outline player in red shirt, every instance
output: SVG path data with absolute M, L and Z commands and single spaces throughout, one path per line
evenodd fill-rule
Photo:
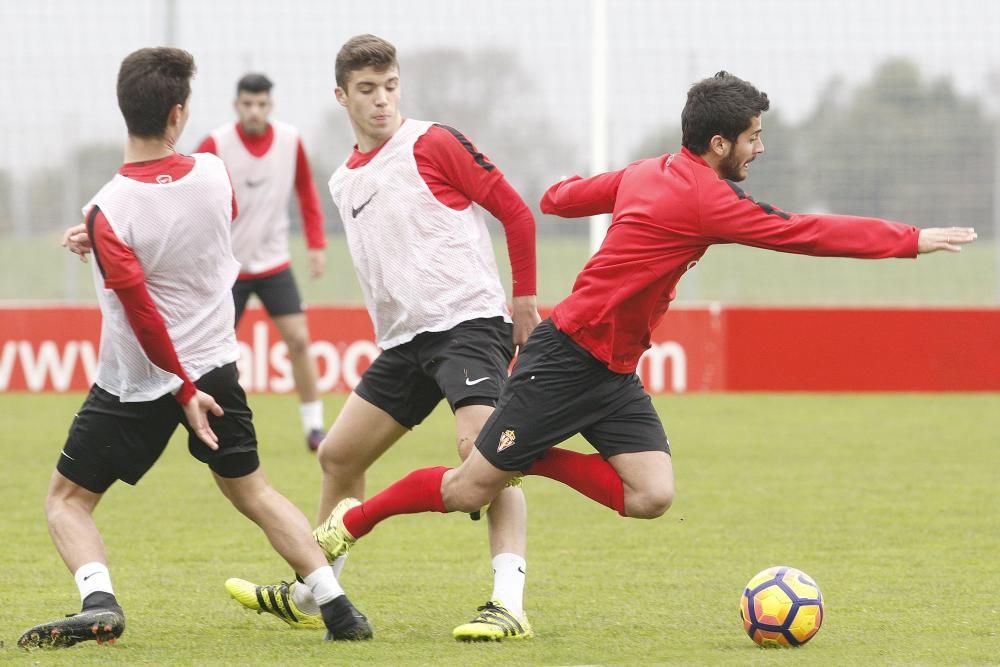
M 318 451 L 323 474 L 320 522 L 347 497 L 363 496 L 366 469 L 409 430 L 419 425 L 444 397 L 454 413 L 459 454 L 467 457 L 478 434 L 494 408 L 515 347 L 523 344 L 539 321 L 535 300 L 535 222 L 529 209 L 496 167 L 459 131 L 439 124 L 402 117 L 399 107 L 400 79 L 394 46 L 376 36 L 362 35 L 345 42 L 336 59 L 337 101 L 345 107 L 357 140 L 354 150 L 330 179 L 330 192 L 343 220 L 349 246 L 381 352 L 349 397 Z M 526 537 L 526 504 L 520 487 L 500 489 L 487 514 L 494 573 L 494 592 L 473 621 L 454 628 L 453 636 L 460 641 L 532 637 L 523 607 Z M 512 270 L 513 308 L 509 313 L 492 246 L 479 206 L 493 214 L 504 227 Z M 273 613 L 269 595 L 287 591 L 287 585 L 258 586 L 239 578 L 225 582 L 231 596 L 249 608 Z M 308 590 L 293 584 L 290 595 L 300 612 L 314 611 Z
M 180 423 L 187 429 L 189 453 L 209 466 L 220 489 L 236 508 L 261 527 L 275 549 L 302 577 L 320 603 L 328 639 L 369 639 L 373 633 L 366 619 L 350 604 L 310 532 L 307 518 L 269 484 L 259 466 L 256 437 L 246 397 L 237 380 L 236 363 L 239 353 L 232 325 L 234 309 L 230 288 L 239 266 L 231 251 L 230 228 L 237 208 L 226 166 L 214 155 L 183 156 L 174 151 L 189 114 L 190 80 L 196 70 L 191 54 L 176 48 L 154 48 L 138 50 L 123 59 L 118 78 L 118 101 L 128 129 L 124 166 L 86 207 L 86 237 L 78 238 L 79 227 L 68 230 L 65 243 L 82 257 L 94 253 L 94 278 L 102 313 L 101 342 L 96 381 L 74 419 L 50 483 L 45 508 L 49 530 L 59 554 L 74 575 L 82 602 L 81 613 L 33 626 L 17 642 L 24 649 L 68 647 L 82 641 L 115 642 L 125 630 L 125 615 L 113 591 L 105 549 L 92 514 L 106 491 L 118 480 L 135 485 L 153 465 Z
M 574 177 L 554 185 L 543 195 L 542 211 L 568 217 L 612 213 L 612 223 L 603 244 L 582 270 L 570 295 L 532 333 L 473 451 L 457 469 L 439 467 L 417 470 L 357 506 L 333 515 L 317 534 L 329 557 L 338 556 L 388 516 L 428 511 L 470 511 L 490 501 L 511 479 L 524 474 L 545 476 L 560 481 L 626 517 L 655 518 L 667 511 L 673 501 L 674 487 L 669 443 L 660 421 L 635 371 L 640 354 L 649 346 L 650 335 L 674 298 L 676 281 L 714 244 L 734 243 L 810 255 L 868 258 L 909 257 L 938 250 L 957 251 L 977 237 L 969 228 L 919 229 L 899 223 L 853 216 L 791 214 L 753 199 L 736 183 L 746 178 L 750 164 L 762 152 L 761 115 L 770 106 L 766 95 L 738 77 L 722 72 L 691 87 L 682 116 L 683 147 L 680 152 L 636 162 L 621 170 L 584 179 Z M 580 432 L 599 453 L 586 455 L 553 446 Z
M 272 109 L 271 82 L 264 74 L 250 73 L 239 79 L 234 107 L 239 120 L 214 129 L 195 151 L 217 154 L 227 164 L 242 212 L 233 225 L 233 251 L 242 268 L 233 287 L 237 325 L 250 296 L 256 294 L 287 346 L 292 372 L 300 402 L 300 414 L 308 448 L 316 451 L 325 433 L 323 406 L 318 393 L 316 364 L 309 353 L 310 337 L 301 296 L 290 266 L 288 202 L 293 189 L 297 195 L 308 252 L 310 274 L 313 279 L 320 277 L 325 267 L 324 219 L 309 163 L 299 132 L 290 124 L 268 120 Z

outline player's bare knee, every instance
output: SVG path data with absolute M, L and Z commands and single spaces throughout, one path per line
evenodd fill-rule
M 651 519 L 658 518 L 668 511 L 673 501 L 673 489 L 668 487 L 659 487 L 628 494 L 625 505 L 626 513 L 630 518 Z
M 288 354 L 293 357 L 305 354 L 308 352 L 310 341 L 307 330 L 291 332 L 285 340 L 288 350 Z
M 66 509 L 66 502 L 65 498 L 59 495 L 55 495 L 50 492 L 46 497 L 44 505 L 44 509 L 46 520 L 50 523 L 58 519 L 59 515 Z
M 442 497 L 445 507 L 452 511 L 469 512 L 477 511 L 491 502 L 496 493 L 478 483 L 470 482 L 458 475 L 446 475 L 442 482 Z
M 358 469 L 357 457 L 352 455 L 349 447 L 345 447 L 328 437 L 323 440 L 317 452 L 317 457 L 321 468 L 325 474 L 339 476 L 363 473 L 365 469 Z
M 476 435 L 460 435 L 457 440 L 457 448 L 460 459 L 464 461 L 470 454 L 475 443 Z

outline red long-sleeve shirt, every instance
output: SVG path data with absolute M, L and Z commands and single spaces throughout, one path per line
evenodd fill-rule
M 321 249 L 327 247 L 324 231 L 324 219 L 318 193 L 313 180 L 310 165 L 300 138 L 297 148 L 296 164 L 294 186 L 297 195 L 307 247 L 311 249 Z M 248 152 L 256 157 L 263 157 L 271 147 L 274 139 L 274 130 L 269 123 L 265 132 L 259 135 L 251 135 L 246 133 L 240 124 L 236 122 L 236 131 Z M 194 152 L 203 152 L 218 154 L 217 147 L 212 136 L 207 136 Z
M 434 125 L 415 142 L 413 152 L 419 173 L 434 196 L 443 204 L 455 210 L 463 210 L 475 202 L 490 212 L 504 227 L 509 257 L 512 269 L 513 297 L 536 295 L 536 251 L 535 222 L 531 211 L 499 170 L 461 133 L 444 125 Z M 356 147 L 346 162 L 350 168 L 356 169 L 370 162 L 381 151 L 380 147 L 363 154 Z
M 545 213 L 574 217 L 612 213 L 612 222 L 602 246 L 581 271 L 569 296 L 557 305 L 551 316 L 556 326 L 615 372 L 634 373 L 641 355 L 649 346 L 650 335 L 674 299 L 676 283 L 713 244 L 735 243 L 797 254 L 862 258 L 916 257 L 918 228 L 880 219 L 854 216 L 788 213 L 764 203 L 758 203 L 733 182 L 722 179 L 702 158 L 685 149 L 679 153 L 638 161 L 621 170 L 583 179 L 577 176 L 555 184 L 543 196 L 540 209 Z

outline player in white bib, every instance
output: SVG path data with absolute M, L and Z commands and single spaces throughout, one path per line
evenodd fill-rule
M 324 218 L 308 160 L 298 130 L 289 124 L 268 119 L 272 109 L 271 82 L 264 74 L 250 73 L 239 79 L 234 105 L 239 121 L 216 128 L 199 145 L 197 152 L 213 153 L 222 158 L 230 172 L 240 206 L 240 214 L 232 229 L 233 252 L 242 267 L 232 289 L 236 310 L 235 319 L 238 324 L 250 296 L 256 294 L 285 342 L 300 403 L 300 412 L 307 445 L 314 452 L 325 434 L 322 402 L 318 394 L 316 364 L 309 353 L 310 337 L 301 297 L 290 266 L 288 205 L 293 189 L 297 195 L 307 247 L 311 278 L 322 276 L 325 265 Z
M 159 458 L 178 424 L 187 429 L 189 453 L 209 466 L 220 489 L 236 508 L 261 527 L 275 549 L 301 576 L 321 608 L 316 625 L 328 628 L 327 639 L 367 639 L 373 635 L 367 620 L 349 602 L 309 530 L 309 522 L 297 508 L 270 486 L 260 469 L 255 432 L 245 395 L 238 382 L 235 362 L 239 354 L 234 332 L 231 287 L 239 266 L 231 251 L 230 228 L 238 207 L 225 165 L 210 154 L 180 155 L 174 149 L 189 116 L 190 80 L 196 70 L 191 54 L 176 48 L 154 48 L 137 50 L 123 60 L 118 77 L 118 101 L 128 129 L 124 165 L 84 208 L 86 223 L 68 230 L 64 241 L 75 253 L 94 255 L 93 272 L 103 320 L 96 382 L 74 419 L 50 483 L 45 507 L 49 530 L 59 554 L 74 575 L 82 602 L 81 613 L 33 626 L 17 641 L 21 648 L 61 648 L 87 640 L 115 642 L 125 630 L 125 616 L 112 587 L 105 549 L 92 513 L 108 488 L 118 480 L 135 485 Z
M 358 144 L 330 179 L 330 192 L 343 220 L 351 254 L 381 352 L 350 395 L 318 451 L 324 476 L 319 521 L 347 510 L 346 498 L 363 497 L 366 470 L 405 433 L 419 424 L 445 398 L 455 415 L 458 452 L 463 459 L 493 411 L 514 352 L 539 322 L 535 296 L 535 243 L 533 215 L 499 170 L 461 132 L 441 124 L 403 118 L 399 110 L 400 80 L 395 47 L 374 35 L 360 35 L 343 44 L 336 61 L 337 100 L 347 111 Z M 504 490 L 487 512 L 494 578 L 492 595 L 473 620 L 453 629 L 455 639 L 468 641 L 530 638 L 533 634 L 524 609 L 526 506 L 523 491 L 515 485 Z M 512 270 L 513 307 L 510 313 L 480 206 L 494 215 L 504 227 Z M 285 591 L 284 585 L 258 586 L 241 579 L 230 579 L 226 587 L 237 601 L 255 610 L 272 611 L 258 602 L 271 591 Z M 292 586 L 292 599 L 301 605 L 310 604 L 308 588 Z M 333 566 L 338 574 L 344 559 L 337 559 Z

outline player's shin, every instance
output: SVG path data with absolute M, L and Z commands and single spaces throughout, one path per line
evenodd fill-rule
M 357 539 L 367 534 L 381 521 L 391 516 L 424 512 L 447 512 L 441 493 L 442 479 L 449 468 L 441 466 L 421 469 L 412 472 L 361 504 L 346 512 L 343 519 L 343 525 L 353 538 Z
M 584 454 L 554 447 L 549 449 L 544 458 L 535 461 L 527 471 L 527 474 L 547 477 L 567 485 L 589 498 L 616 511 L 625 517 L 624 485 L 619 475 L 611 465 L 598 454 Z

